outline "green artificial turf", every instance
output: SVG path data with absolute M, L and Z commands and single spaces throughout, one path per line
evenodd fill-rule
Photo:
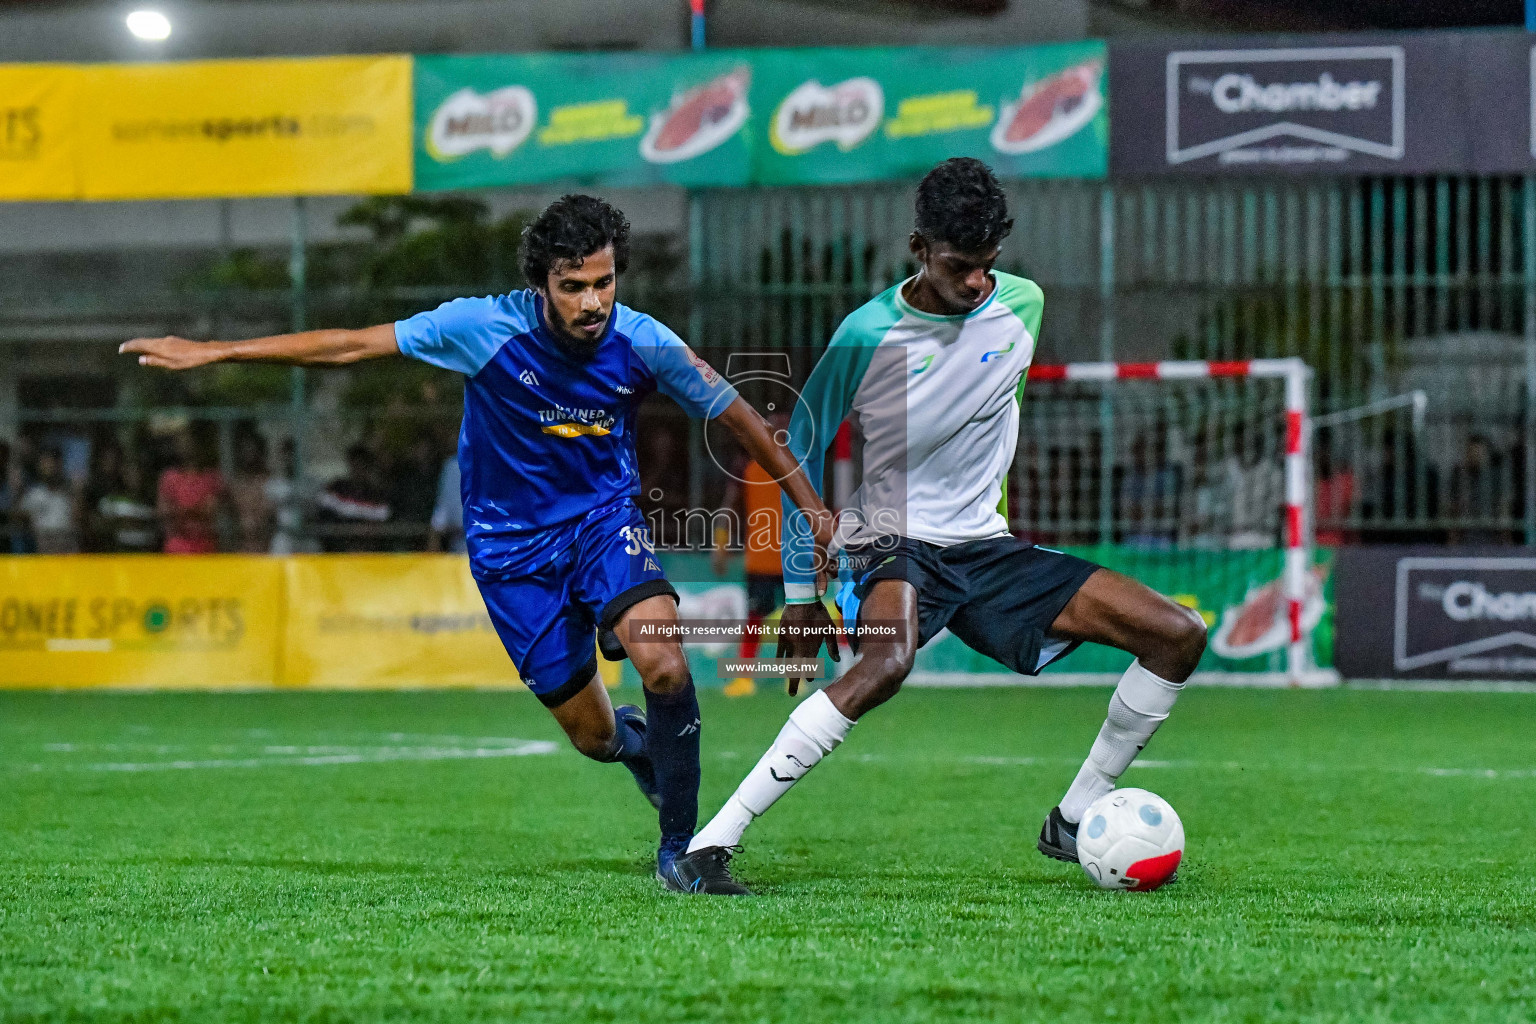
M 0 1021 L 44 1021 L 812 1021 L 1531 1020 L 1536 1004 L 1536 695 L 1193 690 L 1125 781 L 1161 792 L 1182 814 L 1190 843 L 1179 883 L 1152 894 L 1100 893 L 1074 867 L 1046 860 L 1033 849 L 1040 822 L 1069 780 L 1101 721 L 1107 690 L 908 691 L 860 724 L 847 742 L 751 831 L 737 873 L 761 895 L 736 901 L 665 895 L 651 876 L 654 819 L 622 768 L 516 742 L 560 740 L 550 716 L 524 693 L 174 695 L 0 694 Z M 792 705 L 779 693 L 738 700 L 704 696 L 704 811 L 715 808 L 774 735 Z

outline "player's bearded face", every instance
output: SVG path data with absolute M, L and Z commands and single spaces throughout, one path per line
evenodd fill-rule
M 588 256 L 578 264 L 562 263 L 551 269 L 545 294 L 548 325 L 558 340 L 579 356 L 589 357 L 594 354 L 605 333 L 614 302 L 616 287 L 616 271 L 611 245 Z

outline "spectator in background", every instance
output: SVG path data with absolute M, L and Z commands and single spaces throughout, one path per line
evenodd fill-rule
M 1213 458 L 1213 438 L 1216 428 L 1214 423 L 1208 432 L 1198 433 L 1191 447 L 1188 483 L 1180 489 L 1180 514 L 1179 537 L 1181 546 L 1207 550 L 1224 549 L 1229 541 L 1225 522 L 1231 511 L 1230 482 L 1225 461 Z
M 20 488 L 20 472 L 13 466 L 11 445 L 0 440 L 0 551 L 15 553 L 15 541 L 20 533 L 21 525 L 17 518 L 17 504 Z
M 76 504 L 74 492 L 64 477 L 62 457 L 56 448 L 46 448 L 40 454 L 37 461 L 36 479 L 22 494 L 19 507 L 29 526 L 36 552 L 44 554 L 76 553 L 79 549 Z
M 1536 537 L 1527 537 L 1524 530 L 1526 513 L 1526 489 L 1527 451 L 1524 439 L 1524 425 L 1519 439 L 1509 449 L 1508 459 L 1511 492 L 1510 513 L 1517 524 L 1517 531 L 1512 539 L 1517 543 L 1522 542 L 1531 543 L 1536 542 Z
M 122 472 L 122 450 L 114 441 L 108 440 L 93 447 L 89 472 L 82 488 L 80 501 L 82 526 L 81 549 L 86 552 L 101 553 L 114 551 L 110 528 L 104 520 L 100 507 L 104 499 L 120 487 Z
M 213 450 L 206 437 L 186 429 L 175 437 L 175 464 L 162 471 L 158 483 L 156 505 L 164 536 L 163 550 L 167 553 L 211 553 L 218 550 L 217 524 L 220 505 L 227 497 L 225 483 L 214 463 Z
M 1380 442 L 1381 462 L 1367 517 L 1376 522 L 1370 539 L 1378 543 L 1407 544 L 1428 544 L 1445 543 L 1445 534 L 1426 525 L 1424 521 L 1438 515 L 1440 506 L 1440 477 L 1434 465 L 1421 459 L 1417 451 L 1416 436 L 1413 432 L 1401 434 L 1389 428 L 1382 434 Z
M 1315 500 L 1316 518 L 1315 540 L 1318 545 L 1334 547 L 1358 543 L 1358 531 L 1345 528 L 1345 524 L 1353 509 L 1356 498 L 1356 477 L 1351 467 L 1334 458 L 1330 441 L 1331 432 L 1319 432 L 1315 442 L 1316 462 Z
M 1176 527 L 1176 497 L 1179 491 L 1180 477 L 1178 468 L 1168 464 L 1161 431 L 1143 431 L 1133 441 L 1131 464 L 1121 476 L 1119 490 L 1120 514 L 1125 523 L 1123 541 L 1129 547 L 1159 550 L 1173 547 Z
M 36 451 L 32 438 L 24 433 L 17 436 L 11 448 L 5 484 L 10 496 L 9 510 L 3 525 L 9 532 L 9 543 L 6 550 L 13 554 L 24 554 L 36 552 L 32 534 L 26 517 L 21 508 L 21 499 L 34 478 L 33 472 L 36 466 Z
M 395 464 L 390 483 L 389 503 L 393 519 L 400 523 L 419 524 L 423 534 L 429 534 L 439 491 L 441 468 L 437 447 L 431 434 L 424 430 L 414 436 L 403 457 Z
M 1230 504 L 1228 550 L 1261 550 L 1279 546 L 1281 513 L 1284 503 L 1284 481 L 1282 460 L 1272 452 L 1264 452 L 1257 443 L 1251 444 L 1249 431 L 1240 423 L 1234 433 L 1234 450 L 1222 463 L 1226 480 L 1224 492 Z
M 382 526 L 391 520 L 391 509 L 378 463 L 367 445 L 356 444 L 348 449 L 346 456 L 348 469 L 346 475 L 327 486 L 320 494 L 317 503 L 321 523 L 328 527 L 329 538 L 324 545 L 326 551 L 349 552 L 386 550 L 389 546 L 383 531 L 369 528 Z
M 84 549 L 93 552 L 147 552 L 159 549 L 156 511 L 144 492 L 142 475 L 137 462 L 127 457 L 118 443 L 109 440 L 94 447 L 91 473 L 83 492 Z
M 436 499 L 431 518 L 428 542 L 428 551 L 466 552 L 460 470 L 457 455 L 453 454 L 444 460 L 438 478 Z
M 234 476 L 229 485 L 229 496 L 235 520 L 238 550 L 247 553 L 264 553 L 269 550 L 275 530 L 275 508 L 270 494 L 267 447 L 263 437 L 253 432 L 247 432 L 240 437 L 236 445 Z
M 656 513 L 662 514 L 669 522 L 675 514 L 687 512 L 690 489 L 689 482 L 689 457 L 686 420 L 680 425 L 660 416 L 646 418 L 637 431 L 639 449 L 638 457 L 642 486 L 636 503 L 648 519 Z
M 1450 513 L 1457 520 L 1502 520 L 1510 515 L 1512 507 L 1510 495 L 1501 485 L 1503 477 L 1502 469 L 1488 437 L 1474 433 L 1467 439 L 1462 459 L 1453 469 L 1450 478 Z M 1469 545 L 1496 545 L 1509 543 L 1511 538 L 1507 529 L 1491 524 L 1451 530 L 1450 543 Z
M 318 545 L 304 534 L 304 524 L 314 491 L 308 480 L 298 476 L 296 444 L 292 438 L 285 438 L 280 444 L 276 469 L 267 479 L 265 494 L 274 512 L 274 530 L 269 547 L 269 554 L 280 555 L 319 551 Z
M 54 424 L 47 429 L 42 440 L 43 447 L 54 449 L 59 456 L 64 480 L 78 491 L 84 488 L 92 466 L 93 440 L 81 424 L 64 422 Z M 61 402 L 55 401 L 49 405 L 49 411 L 58 414 L 67 414 L 70 410 Z

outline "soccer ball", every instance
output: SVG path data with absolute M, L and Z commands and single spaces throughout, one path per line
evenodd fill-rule
M 1126 788 L 1112 791 L 1093 802 L 1085 813 L 1077 834 L 1077 847 L 1080 864 L 1091 879 L 1102 888 L 1143 891 L 1156 889 L 1172 877 L 1180 862 L 1185 844 L 1184 830 L 1179 816 L 1164 799 L 1146 790 Z

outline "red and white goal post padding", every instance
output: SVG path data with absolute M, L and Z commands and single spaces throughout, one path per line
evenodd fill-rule
M 1232 361 L 1168 361 L 1144 363 L 1088 362 L 1031 366 L 1028 376 L 1033 381 L 1187 380 L 1209 378 L 1263 378 L 1284 380 L 1285 440 L 1284 490 L 1285 509 L 1283 586 L 1290 629 L 1286 676 L 1292 685 L 1317 682 L 1333 673 L 1319 673 L 1313 663 L 1310 640 L 1303 632 L 1302 617 L 1313 554 L 1313 534 L 1310 514 L 1312 481 L 1308 454 L 1310 439 L 1308 396 L 1311 368 L 1299 358 Z

